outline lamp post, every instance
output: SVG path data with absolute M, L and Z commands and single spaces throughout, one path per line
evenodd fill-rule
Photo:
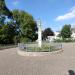
M 40 20 L 37 21 L 38 31 L 38 47 L 41 47 L 42 45 L 42 33 L 41 22 Z

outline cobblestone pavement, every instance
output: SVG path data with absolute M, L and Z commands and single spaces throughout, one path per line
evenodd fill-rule
M 27 56 L 23 57 L 18 55 L 16 51 L 18 48 L 7 49 L 5 50 L 0 50 L 0 75 L 75 75 L 74 71 L 75 73 L 75 43 L 69 43 L 65 44 L 64 42 L 63 47 L 63 49 L 64 51 L 60 53 L 54 54 L 52 54 L 48 56 L 32 57 L 25 57 Z

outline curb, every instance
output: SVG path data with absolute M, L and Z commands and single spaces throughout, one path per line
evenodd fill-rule
M 63 50 L 60 50 L 52 52 L 28 52 L 22 51 L 18 49 L 17 52 L 18 55 L 23 56 L 48 56 L 52 54 L 57 54 L 63 52 Z

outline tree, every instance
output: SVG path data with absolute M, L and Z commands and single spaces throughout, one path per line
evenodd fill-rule
M 15 27 L 10 25 L 3 25 L 0 29 L 0 44 L 9 44 L 14 43 L 14 38 L 16 34 L 15 31 Z
M 12 19 L 12 12 L 7 7 L 5 3 L 5 0 L 0 0 L 0 44 L 9 44 L 10 43 L 10 44 L 14 42 L 13 40 L 15 35 L 15 27 L 11 24 L 11 25 L 8 25 L 7 23 L 5 23 L 5 21 L 8 18 Z M 6 17 L 8 17 L 6 18 Z M 12 25 L 12 26 L 11 25 Z
M 71 38 L 72 31 L 71 30 L 71 25 L 64 25 L 61 31 L 60 35 L 61 35 L 63 39 L 66 38 Z
M 8 11 L 10 10 L 6 7 L 5 0 L 0 0 L 0 26 L 2 26 L 3 25 L 5 20 L 6 20 L 6 15 L 8 18 L 12 18 L 12 14 L 11 11 Z
M 17 24 L 19 28 L 20 32 L 20 36 L 23 38 L 28 38 L 32 41 L 35 41 L 37 38 L 36 34 L 37 35 L 36 33 L 37 29 L 37 25 L 32 16 L 26 12 L 25 11 L 17 10 L 13 10 L 12 13 L 13 13 L 13 17 Z
M 5 17 L 6 16 L 1 15 L 0 18 L 0 26 L 4 25 Z
M 42 37 L 45 41 L 47 37 L 48 36 L 54 36 L 54 32 L 50 29 L 52 28 L 47 28 L 43 31 L 42 36 Z
M 0 15 L 4 15 L 9 17 L 13 17 L 12 16 L 11 10 L 10 12 L 9 9 L 6 7 L 5 0 L 0 0 Z
M 36 33 L 37 29 L 37 25 L 32 16 L 29 14 L 23 11 L 17 10 L 12 11 L 12 12 L 6 7 L 5 0 L 0 0 L 0 44 L 1 42 L 4 43 L 12 43 L 13 41 L 14 35 L 16 39 L 17 38 L 19 38 L 17 37 L 20 35 L 20 38 L 24 38 L 22 39 L 26 38 L 30 39 L 28 40 L 35 41 L 37 38 L 37 34 Z M 8 17 L 8 20 L 10 17 L 10 22 L 6 22 L 5 24 L 5 19 L 6 21 Z M 20 33 L 19 35 L 18 35 L 19 31 Z M 16 32 L 16 36 L 15 34 Z

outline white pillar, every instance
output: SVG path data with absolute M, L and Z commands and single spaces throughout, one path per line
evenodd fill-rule
M 41 47 L 42 45 L 42 30 L 41 25 L 41 21 L 40 20 L 37 22 L 38 26 L 38 47 Z

